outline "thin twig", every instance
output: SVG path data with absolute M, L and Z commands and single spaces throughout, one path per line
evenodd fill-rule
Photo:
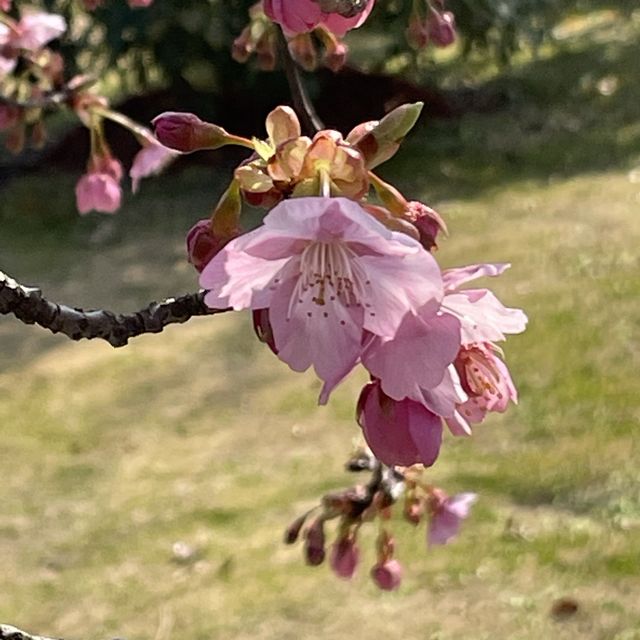
M 303 83 L 299 69 L 290 52 L 286 38 L 280 29 L 278 35 L 278 45 L 293 103 L 294 108 L 300 118 L 302 127 L 306 135 L 312 136 L 317 132 L 325 128 L 317 114 L 310 98 Z
M 107 310 L 83 310 L 51 302 L 43 297 L 40 289 L 22 285 L 0 271 L 0 315 L 12 314 L 18 319 L 26 324 L 37 324 L 55 333 L 61 333 L 74 340 L 101 338 L 115 348 L 125 346 L 131 338 L 148 333 L 160 333 L 168 324 L 183 323 L 193 317 L 211 315 L 228 311 L 228 309 L 209 309 L 204 302 L 204 291 L 166 300 L 159 303 L 153 302 L 143 309 L 129 314 L 116 314 Z

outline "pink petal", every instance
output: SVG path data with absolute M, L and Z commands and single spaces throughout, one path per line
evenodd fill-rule
M 424 319 L 409 315 L 405 316 L 394 339 L 384 341 L 377 338 L 370 343 L 362 357 L 363 363 L 373 376 L 380 379 L 384 392 L 393 399 L 398 400 L 409 397 L 419 401 L 423 398 L 423 390 L 432 389 L 441 383 L 448 367 L 456 357 L 460 346 L 459 329 L 459 321 L 451 315 L 443 314 Z
M 527 317 L 522 310 L 514 308 L 507 308 L 500 302 L 492 292 L 486 289 L 466 290 L 446 295 L 442 304 L 445 309 L 460 318 L 462 325 L 462 344 L 466 345 L 478 342 L 492 342 L 506 339 L 504 334 L 513 334 L 520 333 L 526 329 Z
M 274 291 L 269 313 L 276 348 L 278 352 L 278 357 L 296 371 L 303 371 L 312 365 L 321 379 L 334 385 L 346 375 L 355 365 L 359 359 L 362 330 L 362 310 L 355 307 L 347 308 L 337 301 L 320 306 L 311 300 L 312 291 L 308 291 L 300 298 L 292 300 L 297 282 L 297 277 L 291 277 Z
M 322 23 L 326 28 L 337 36 L 340 37 L 344 36 L 346 32 L 352 29 L 357 28 L 365 22 L 374 6 L 375 0 L 369 0 L 367 7 L 359 14 L 350 18 L 346 18 L 337 13 L 328 14 L 326 18 L 323 19 Z
M 371 306 L 365 314 L 364 328 L 379 336 L 389 338 L 394 337 L 407 313 L 417 313 L 420 308 L 427 314 L 435 312 L 442 298 L 442 282 L 439 268 L 434 258 L 423 249 L 412 255 L 405 256 L 400 260 L 393 257 L 363 256 L 359 259 L 371 283 L 368 302 Z
M 235 240 L 223 248 L 205 267 L 200 276 L 200 286 L 208 291 L 205 297 L 205 303 L 211 308 L 224 308 L 231 307 L 236 310 L 251 308 L 256 309 L 268 307 L 273 293 L 272 286 L 278 286 L 278 273 L 291 261 L 286 258 L 275 260 L 266 260 L 235 250 Z
M 443 272 L 443 279 L 446 292 L 456 290 L 463 283 L 485 276 L 492 277 L 500 275 L 511 266 L 509 263 L 488 263 L 486 264 L 477 264 L 459 268 L 448 269 Z

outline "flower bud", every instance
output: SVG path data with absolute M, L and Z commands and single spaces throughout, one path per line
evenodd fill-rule
M 442 13 L 432 10 L 427 23 L 428 33 L 435 46 L 443 48 L 452 44 L 456 40 L 455 18 L 452 12 L 446 11 Z
M 315 46 L 309 33 L 304 33 L 296 36 L 291 39 L 288 44 L 289 50 L 292 56 L 305 71 L 312 72 L 317 68 L 318 62 L 318 55 Z
M 372 127 L 358 139 L 354 141 L 351 133 L 347 138 L 364 156 L 367 168 L 371 169 L 391 158 L 397 151 L 403 139 L 416 123 L 421 113 L 423 106 L 422 102 L 403 104 L 393 110 Z
M 384 562 L 376 564 L 371 571 L 371 577 L 378 588 L 387 591 L 395 590 L 400 586 L 403 572 L 402 567 L 397 560 L 392 559 Z
M 188 259 L 198 272 L 202 272 L 204 268 L 209 262 L 231 239 L 239 234 L 223 236 L 217 235 L 212 231 L 212 223 L 210 219 L 204 219 L 197 222 L 189 231 L 186 239 Z
M 426 250 L 431 251 L 432 248 L 437 247 L 436 239 L 438 234 L 441 232 L 447 233 L 447 228 L 445 222 L 435 210 L 424 204 L 418 201 L 412 201 L 408 203 L 407 214 L 414 226 L 418 229 L 420 242 Z
M 216 149 L 230 143 L 230 136 L 224 129 L 216 125 L 203 121 L 194 114 L 179 112 L 166 112 L 156 117 L 152 122 L 157 139 L 167 147 L 186 153 L 204 149 Z
M 337 576 L 346 579 L 352 579 L 359 561 L 359 550 L 355 542 L 355 538 L 350 535 L 346 535 L 338 540 L 332 545 L 330 559 L 330 564 L 332 569 Z
M 318 566 L 324 561 L 325 555 L 325 545 L 324 522 L 321 518 L 316 518 L 306 532 L 305 550 L 306 562 L 312 566 Z
M 294 544 L 297 540 L 302 527 L 307 518 L 307 514 L 305 513 L 292 522 L 287 528 L 285 532 L 284 539 L 285 544 L 289 545 Z

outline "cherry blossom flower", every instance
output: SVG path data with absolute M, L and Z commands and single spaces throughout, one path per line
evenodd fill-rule
M 120 208 L 122 194 L 120 186 L 113 176 L 106 173 L 98 173 L 94 172 L 83 175 L 78 182 L 75 189 L 77 207 L 80 214 L 85 214 L 92 210 L 107 213 L 113 213 Z
M 200 279 L 201 286 L 209 291 L 204 300 L 212 308 L 269 309 L 269 320 L 279 358 L 296 371 L 303 371 L 312 366 L 325 384 L 320 402 L 325 402 L 331 389 L 354 367 L 360 357 L 364 337 L 394 338 L 406 315 L 439 307 L 442 296 L 440 271 L 433 257 L 416 241 L 404 234 L 391 231 L 372 218 L 359 204 L 344 198 L 307 197 L 287 200 L 276 206 L 265 218 L 262 226 L 232 241 L 213 258 L 205 268 Z
M 113 213 L 120 208 L 122 193 L 120 182 L 122 175 L 122 164 L 116 159 L 109 155 L 92 157 L 89 163 L 89 171 L 81 177 L 76 186 L 76 204 L 80 214 L 85 214 L 92 210 L 105 213 Z
M 52 40 L 62 35 L 66 30 L 66 22 L 62 16 L 43 12 L 25 12 L 17 23 L 10 29 L 5 24 L 0 32 L 0 45 L 4 45 L 14 49 L 21 49 L 29 51 L 35 51 L 43 47 Z
M 443 491 L 435 489 L 429 500 L 430 520 L 427 533 L 429 546 L 438 544 L 442 545 L 447 543 L 458 534 L 462 520 L 468 517 L 472 505 L 477 499 L 477 495 L 473 493 L 462 493 L 449 497 Z

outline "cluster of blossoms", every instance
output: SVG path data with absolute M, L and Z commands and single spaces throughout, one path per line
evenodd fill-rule
M 434 0 L 434 2 L 419 0 L 414 0 L 408 26 L 406 32 L 407 42 L 415 49 L 423 49 L 431 44 L 440 48 L 446 47 L 454 43 L 456 38 L 455 15 L 450 11 L 445 11 L 445 0 Z
M 276 66 L 278 29 L 281 28 L 287 40 L 289 50 L 293 58 L 307 71 L 315 70 L 320 63 L 337 72 L 345 64 L 348 51 L 347 46 L 342 39 L 348 30 L 358 27 L 365 21 L 374 5 L 374 0 L 363 0 L 359 2 L 336 2 L 332 0 L 298 0 L 294 2 L 282 0 L 263 0 L 253 5 L 249 12 L 249 23 L 235 40 L 232 47 L 232 57 L 239 62 L 246 62 L 252 54 L 256 55 L 258 66 L 264 70 L 273 70 Z
M 329 565 L 339 578 L 351 579 L 357 571 L 361 556 L 358 539 L 362 525 L 378 521 L 379 532 L 375 542 L 376 562 L 369 572 L 372 579 L 381 590 L 394 590 L 400 586 L 403 571 L 400 562 L 394 557 L 396 548 L 395 539 L 390 529 L 395 505 L 400 503 L 404 520 L 415 527 L 427 520 L 426 539 L 428 546 L 446 544 L 457 535 L 462 522 L 469 514 L 470 508 L 477 496 L 471 492 L 448 496 L 444 491 L 425 482 L 423 469 L 416 467 L 383 469 L 367 449 L 361 449 L 346 465 L 350 471 L 370 470 L 374 472 L 371 481 L 365 485 L 360 484 L 342 491 L 328 494 L 323 497 L 320 505 L 296 519 L 285 531 L 285 542 L 293 545 L 301 536 L 304 541 L 304 554 L 307 565 L 318 566 L 326 559 L 326 522 L 337 519 L 336 535 L 329 551 Z
M 104 119 L 110 119 L 128 129 L 140 143 L 141 149 L 134 160 L 129 173 L 135 193 L 142 178 L 158 173 L 177 156 L 176 152 L 161 145 L 149 130 L 110 108 L 106 99 L 87 90 L 94 80 L 84 76 L 76 76 L 67 81 L 64 77 L 64 62 L 61 56 L 46 46 L 66 32 L 67 26 L 63 16 L 25 9 L 19 18 L 13 18 L 3 12 L 11 10 L 11 3 L 4 0 L 0 7 L 0 131 L 6 131 L 5 145 L 16 154 L 25 146 L 28 131 L 33 144 L 42 145 L 47 137 L 43 117 L 47 109 L 64 107 L 72 110 L 90 131 L 91 149 L 86 174 L 81 177 L 76 188 L 77 208 L 82 215 L 92 210 L 113 214 L 120 206 L 122 195 L 121 182 L 123 174 L 122 164 L 112 154 L 104 133 Z M 14 74 L 19 62 L 29 71 Z M 133 6 L 142 6 L 146 3 L 129 2 Z
M 290 53 L 302 68 L 311 72 L 321 64 L 337 72 L 347 63 L 348 47 L 343 40 L 348 31 L 359 27 L 365 22 L 374 7 L 375 0 L 259 0 L 249 11 L 249 23 L 233 43 L 232 56 L 237 62 L 246 62 L 252 54 L 256 55 L 258 66 L 264 70 L 274 70 L 277 58 L 277 24 L 281 28 L 287 40 Z M 431 44 L 437 47 L 447 47 L 456 40 L 455 19 L 453 13 L 445 10 L 444 0 L 412 0 L 412 7 L 406 34 L 407 40 L 414 49 L 422 49 Z
M 446 543 L 456 532 L 475 496 L 463 494 L 449 498 L 442 490 L 426 485 L 412 465 L 432 466 L 439 455 L 445 424 L 455 436 L 466 435 L 492 411 L 503 412 L 518 396 L 497 342 L 524 330 L 527 318 L 521 310 L 505 307 L 488 288 L 462 288 L 467 283 L 483 276 L 499 276 L 508 264 L 481 264 L 441 271 L 432 253 L 445 223 L 435 211 L 423 203 L 410 201 L 371 170 L 392 156 L 419 116 L 422 104 L 400 106 L 381 120 L 360 124 L 345 137 L 335 130 L 321 130 L 312 138 L 303 135 L 296 115 L 289 107 L 278 107 L 266 118 L 267 140 L 247 140 L 187 113 L 166 113 L 155 119 L 156 135 L 163 144 L 185 153 L 234 143 L 252 149 L 254 153 L 235 170 L 234 177 L 209 220 L 198 221 L 186 239 L 190 260 L 199 272 L 207 306 L 216 309 L 252 310 L 256 334 L 291 369 L 302 372 L 312 367 L 322 382 L 319 403 L 326 404 L 333 389 L 359 364 L 365 367 L 371 379 L 359 396 L 356 415 L 364 437 L 375 458 L 389 468 L 384 472 L 380 468 L 370 485 L 323 498 L 322 512 L 303 529 L 307 562 L 318 565 L 325 557 L 324 523 L 331 518 L 341 518 L 330 558 L 334 572 L 350 578 L 358 561 L 356 533 L 361 523 L 378 518 L 386 522 L 399 492 L 406 492 L 405 516 L 417 523 L 425 513 L 429 518 L 428 536 L 431 544 Z M 400 582 L 400 566 L 394 558 L 393 538 L 384 527 L 377 544 L 378 561 L 371 574 L 382 589 L 394 589 Z M 240 221 L 243 203 L 268 209 L 259 227 L 243 233 Z M 309 517 L 306 513 L 287 533 L 293 543 Z
M 361 124 L 344 139 L 338 131 L 322 130 L 311 139 L 302 135 L 295 112 L 285 106 L 275 109 L 267 118 L 268 140 L 245 140 L 191 114 L 167 113 L 155 119 L 156 134 L 161 143 L 184 152 L 235 143 L 254 148 L 254 155 L 238 167 L 209 224 L 200 221 L 188 238 L 191 260 L 201 272 L 200 284 L 208 292 L 204 301 L 212 308 L 252 309 L 257 333 L 281 360 L 298 372 L 312 367 L 323 383 L 319 401 L 326 404 L 332 390 L 360 363 L 372 377 L 360 395 L 356 417 L 375 456 L 387 465 L 433 464 L 439 454 L 444 423 L 454 435 L 465 435 L 491 411 L 503 412 L 518 396 L 496 342 L 525 329 L 526 317 L 522 311 L 505 307 L 487 288 L 463 289 L 464 284 L 483 276 L 499 276 L 507 264 L 483 264 L 441 271 L 432 253 L 443 222 L 433 210 L 420 202 L 410 202 L 370 170 L 393 155 L 420 113 L 420 105 L 402 105 L 380 121 Z M 270 209 L 257 229 L 240 234 L 241 202 Z M 378 202 L 369 199 L 372 187 Z

